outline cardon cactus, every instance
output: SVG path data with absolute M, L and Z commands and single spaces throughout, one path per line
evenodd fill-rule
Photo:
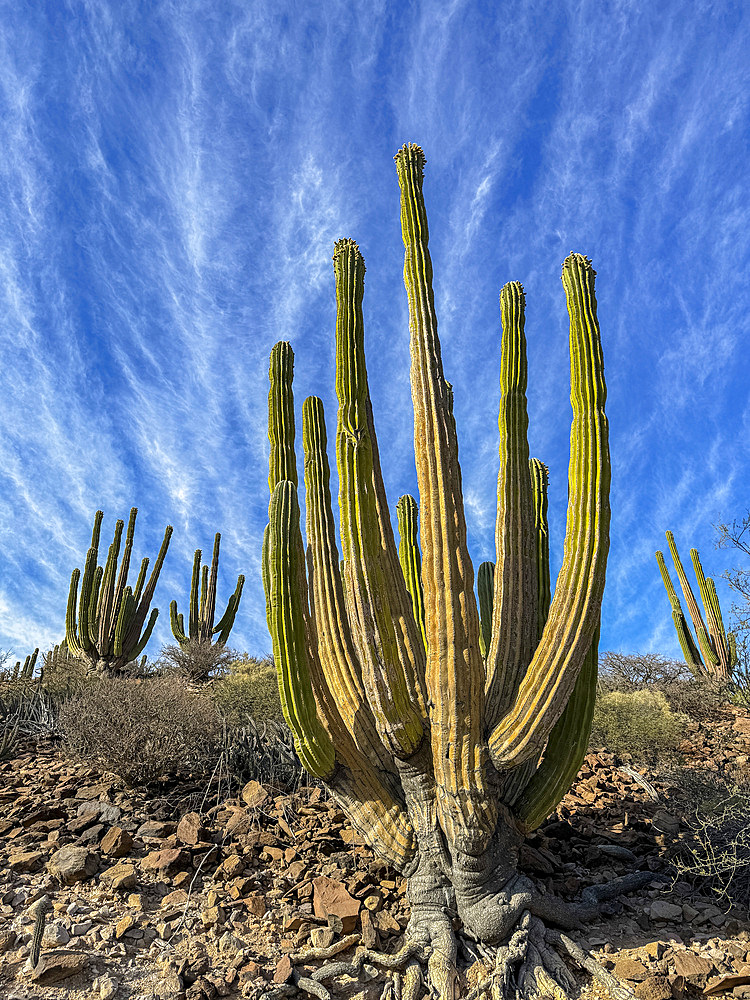
M 124 521 L 117 520 L 113 539 L 104 568 L 97 565 L 101 523 L 104 515 L 102 511 L 96 511 L 91 545 L 88 550 L 82 580 L 79 568 L 74 569 L 71 579 L 66 619 L 66 641 L 68 650 L 74 657 L 85 658 L 96 671 L 105 675 L 118 675 L 141 654 L 153 630 L 159 609 L 153 609 L 146 624 L 146 619 L 173 530 L 172 526 L 167 526 L 157 559 L 147 583 L 149 559 L 144 557 L 134 589 L 127 584 L 137 511 L 134 506 L 130 512 L 124 550 L 118 573 L 118 562 Z M 80 600 L 78 596 L 79 580 L 81 584 Z
M 245 580 L 243 574 L 238 577 L 236 588 L 229 600 L 225 613 L 216 625 L 214 624 L 219 556 L 221 534 L 216 532 L 210 574 L 208 565 L 201 567 L 202 553 L 200 549 L 195 550 L 191 586 L 188 632 L 185 631 L 183 615 L 177 613 L 177 601 L 172 601 L 170 607 L 171 630 L 176 640 L 183 649 L 188 649 L 191 643 L 210 643 L 214 635 L 218 633 L 217 644 L 222 646 L 226 644 L 230 632 L 233 627 Z
M 705 621 L 694 595 L 683 566 L 671 531 L 666 531 L 667 542 L 688 609 L 695 633 L 694 638 L 678 597 L 661 551 L 656 552 L 657 562 L 672 610 L 673 621 L 685 661 L 695 676 L 725 681 L 730 679 L 737 657 L 734 633 L 726 633 L 714 580 L 705 576 L 697 549 L 693 548 L 690 552 L 705 616 Z
M 396 155 L 410 320 L 414 444 L 419 495 L 419 548 L 416 539 L 417 511 L 413 498 L 401 498 L 397 512 L 402 545 L 397 550 L 388 510 L 366 374 L 362 304 L 365 266 L 357 244 L 346 238 L 335 245 L 337 427 L 335 441 L 339 484 L 340 552 L 332 512 L 323 405 L 315 396 L 302 406 L 307 550 L 301 537 L 294 438 L 291 345 L 280 342 L 271 351 L 269 404 L 270 500 L 262 562 L 268 618 L 284 713 L 305 769 L 328 784 L 357 830 L 377 854 L 407 875 L 411 914 L 403 960 L 429 953 L 428 972 L 434 994 L 452 1000 L 456 983 L 457 937 L 498 945 L 499 989 L 507 998 L 553 991 L 559 997 L 575 985 L 551 943 L 590 963 L 594 961 L 551 926 L 571 926 L 619 888 L 594 889 L 577 909 L 539 890 L 516 869 L 522 838 L 555 808 L 578 770 L 588 737 L 596 682 L 598 630 L 608 548 L 610 471 L 603 365 L 591 262 L 575 252 L 564 261 L 562 275 L 570 319 L 571 439 L 568 512 L 563 561 L 550 606 L 546 511 L 546 468 L 530 460 L 527 440 L 525 295 L 519 282 L 502 288 L 500 447 L 495 563 L 484 563 L 478 587 L 487 631 L 482 634 L 468 547 L 452 390 L 444 375 L 435 313 L 420 147 L 408 144 Z M 420 964 L 409 961 L 402 982 L 403 995 L 415 996 Z

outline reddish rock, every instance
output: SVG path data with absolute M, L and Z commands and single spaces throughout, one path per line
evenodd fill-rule
M 141 866 L 144 871 L 157 871 L 165 874 L 189 866 L 190 862 L 190 854 L 181 848 L 168 848 L 151 852 L 142 859 Z
M 276 984 L 284 984 L 292 980 L 294 969 L 289 955 L 284 955 L 277 963 L 276 969 L 274 974 L 273 981 Z
M 103 837 L 100 845 L 104 854 L 117 858 L 126 856 L 131 852 L 133 844 L 133 839 L 129 832 L 123 830 L 119 827 L 113 827 Z
M 202 824 L 200 814 L 196 812 L 191 812 L 186 814 L 181 818 L 176 831 L 177 839 L 184 844 L 191 845 L 195 845 L 204 842 L 209 838 L 206 830 Z
M 245 897 L 243 901 L 248 912 L 259 917 L 263 916 L 267 909 L 267 904 L 265 895 L 261 894 L 252 894 Z
M 636 959 L 625 957 L 620 957 L 615 964 L 614 974 L 618 979 L 622 979 L 634 982 L 638 982 L 646 980 L 649 976 L 649 972 L 642 962 Z
M 360 906 L 359 901 L 352 897 L 343 884 L 326 876 L 321 876 L 313 880 L 313 902 L 315 916 L 326 918 L 331 914 L 337 916 L 341 920 L 343 933 L 347 934 L 352 932 L 356 926 Z
M 676 975 L 684 977 L 688 981 L 697 985 L 701 980 L 707 980 L 708 976 L 714 971 L 713 963 L 707 959 L 691 951 L 676 951 L 673 956 Z
M 672 988 L 666 976 L 660 975 L 655 976 L 649 976 L 637 984 L 634 989 L 634 993 L 638 1000 L 672 1000 Z
M 41 955 L 31 974 L 32 980 L 40 985 L 52 985 L 80 972 L 85 968 L 88 962 L 88 955 L 81 952 L 55 950 Z
M 241 798 L 249 808 L 255 808 L 264 805 L 269 800 L 270 796 L 259 782 L 251 779 L 243 788 L 241 792 Z

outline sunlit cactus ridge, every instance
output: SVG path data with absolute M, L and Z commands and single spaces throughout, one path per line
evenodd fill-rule
M 517 877 L 514 859 L 522 836 L 556 807 L 580 766 L 590 727 L 596 681 L 598 631 L 609 540 L 609 459 L 603 364 L 591 261 L 579 253 L 568 255 L 561 270 L 570 319 L 571 439 L 568 512 L 563 561 L 553 596 L 550 592 L 546 465 L 530 457 L 527 439 L 525 297 L 520 282 L 508 282 L 501 294 L 500 466 L 495 561 L 482 564 L 477 585 L 468 547 L 452 389 L 445 377 L 437 330 L 426 214 L 422 189 L 425 159 L 421 147 L 407 143 L 395 157 L 400 190 L 405 284 L 409 306 L 415 459 L 421 510 L 413 497 L 403 496 L 395 506 L 400 540 L 397 548 L 383 481 L 365 365 L 363 303 L 365 265 L 357 244 L 348 238 L 335 243 L 337 424 L 335 442 L 339 484 L 340 543 L 334 528 L 322 402 L 311 396 L 303 406 L 307 557 L 299 523 L 292 386 L 293 356 L 290 344 L 278 343 L 271 353 L 269 407 L 269 523 L 264 539 L 263 576 L 283 709 L 305 768 L 328 783 L 359 831 L 376 852 L 410 876 L 411 934 L 433 938 L 440 920 L 426 903 L 449 890 L 465 927 L 480 940 L 497 939 L 513 923 L 504 886 Z M 446 988 L 451 974 L 433 972 Z

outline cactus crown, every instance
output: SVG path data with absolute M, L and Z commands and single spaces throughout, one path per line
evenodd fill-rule
M 172 632 L 181 647 L 186 649 L 194 642 L 204 643 L 211 642 L 213 636 L 218 634 L 216 645 L 225 645 L 234 623 L 245 580 L 244 575 L 239 575 L 234 593 L 230 596 L 226 610 L 218 623 L 214 626 L 219 555 L 221 535 L 217 532 L 215 536 L 211 567 L 205 566 L 201 567 L 202 553 L 200 549 L 195 550 L 192 574 L 188 632 L 185 631 L 183 614 L 177 612 L 177 603 L 174 599 L 170 605 L 170 620 Z

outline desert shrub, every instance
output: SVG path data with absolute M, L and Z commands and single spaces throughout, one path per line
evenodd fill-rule
M 234 659 L 225 675 L 213 682 L 213 701 L 231 729 L 242 729 L 251 721 L 256 724 L 270 723 L 284 724 L 279 695 L 276 669 L 272 657 L 256 658 L 245 654 Z
M 672 712 L 664 694 L 647 690 L 638 690 L 630 692 L 612 691 L 599 695 L 596 702 L 590 740 L 591 748 L 603 748 L 618 754 L 629 754 L 636 761 L 652 764 L 672 759 L 683 736 L 687 717 Z
M 728 780 L 725 776 L 704 772 L 699 776 L 690 776 L 687 785 L 681 783 L 680 798 L 692 798 L 692 809 L 686 817 L 689 831 L 670 858 L 670 862 L 679 878 L 690 880 L 701 888 L 717 894 L 721 900 L 742 907 L 750 906 L 750 784 L 746 778 L 744 783 Z
M 164 647 L 155 666 L 155 671 L 159 673 L 177 673 L 196 683 L 203 683 L 228 671 L 230 666 L 237 656 L 237 652 L 209 640 L 193 640 L 185 646 L 169 645 Z
M 207 692 L 193 690 L 178 677 L 158 677 L 141 681 L 123 678 L 101 679 L 64 703 L 60 710 L 60 725 L 68 751 L 81 759 L 120 776 L 129 784 L 147 783 L 165 775 L 178 775 L 185 772 L 204 772 L 213 768 L 221 752 L 222 725 L 220 717 Z
M 602 692 L 613 691 L 632 691 L 656 684 L 669 684 L 680 681 L 688 681 L 692 676 L 687 665 L 683 662 L 672 660 L 655 653 L 635 654 L 625 654 L 609 651 L 599 655 L 599 687 Z
M 652 688 L 663 693 L 672 711 L 683 714 L 696 721 L 702 722 L 713 721 L 722 717 L 724 707 L 731 698 L 731 693 L 727 683 L 711 678 L 680 680 L 659 683 Z

